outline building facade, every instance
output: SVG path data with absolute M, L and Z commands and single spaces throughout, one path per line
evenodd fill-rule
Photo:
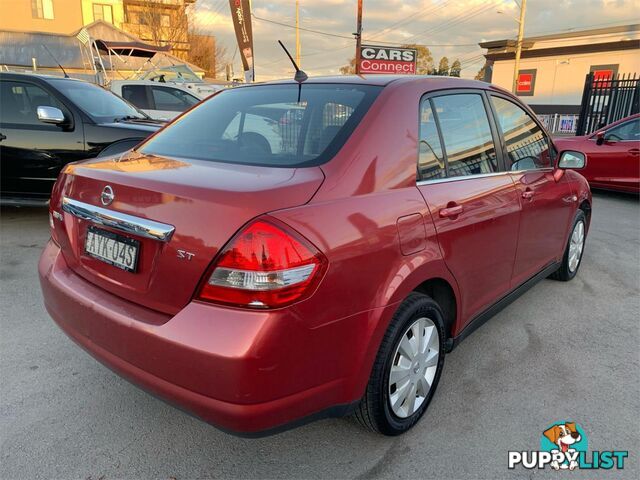
M 640 74 L 640 24 L 579 31 L 525 38 L 523 42 L 518 77 L 516 94 L 529 104 L 536 113 L 546 121 L 563 115 L 568 129 L 575 128 L 575 119 L 580 110 L 586 75 L 593 71 L 595 79 L 605 79 L 617 75 Z M 479 43 L 481 47 L 487 49 L 485 75 L 484 80 L 511 90 L 513 85 L 516 41 L 506 39 Z
M 160 46 L 172 45 L 172 53 L 182 59 L 187 59 L 190 46 L 188 36 L 189 25 L 188 20 L 188 9 L 196 0 L 0 0 L 0 30 L 11 31 L 69 34 L 97 21 L 103 21 L 135 36 L 145 42 Z M 10 16 L 4 12 L 11 12 Z

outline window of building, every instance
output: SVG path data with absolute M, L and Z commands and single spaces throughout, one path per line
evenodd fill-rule
M 449 177 L 455 177 L 491 173 L 498 170 L 496 151 L 486 110 L 480 94 L 452 94 L 433 98 L 432 102 L 435 109 L 444 145 L 447 162 L 447 172 Z
M 550 148 L 548 140 L 543 131 L 528 113 L 512 102 L 500 97 L 492 96 L 492 102 L 498 118 L 498 122 L 502 131 L 507 149 L 507 169 L 514 171 L 552 167 Z
M 136 10 L 129 5 L 124 5 L 124 9 L 125 17 L 126 22 L 135 25 L 140 25 L 141 23 L 140 12 Z
M 55 18 L 54 17 L 53 0 L 31 0 L 32 14 L 33 18 L 43 19 L 47 19 L 51 20 Z
M 113 13 L 112 6 L 107 4 L 103 4 L 93 3 L 93 15 L 94 21 L 101 20 L 113 24 Z
M 169 28 L 171 25 L 171 18 L 169 14 L 161 14 L 160 19 L 160 23 L 162 27 Z

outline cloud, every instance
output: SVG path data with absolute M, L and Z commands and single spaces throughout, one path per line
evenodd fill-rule
M 445 55 L 451 59 L 460 58 L 463 63 L 463 76 L 472 77 L 483 64 L 482 51 L 476 43 L 486 40 L 516 37 L 517 24 L 513 17 L 520 13 L 514 0 L 368 0 L 364 2 L 363 27 L 363 39 L 377 42 L 409 42 L 429 45 L 435 60 Z M 528 0 L 524 35 L 553 33 L 569 29 L 579 30 L 614 24 L 634 23 L 640 21 L 640 0 Z M 254 18 L 253 22 L 257 81 L 292 76 L 293 69 L 277 43 L 278 39 L 283 41 L 291 51 L 295 50 L 295 30 Z M 302 67 L 311 75 L 337 74 L 340 66 L 345 65 L 355 52 L 355 40 L 301 31 Z M 356 2 L 352 0 L 300 0 L 300 26 L 350 38 L 356 27 Z M 230 61 L 237 47 L 227 0 L 198 0 L 196 6 L 197 23 L 200 28 L 216 36 L 218 40 L 228 48 Z M 254 16 L 282 23 L 293 25 L 295 21 L 294 0 L 252 0 Z M 236 75 L 242 73 L 238 54 L 233 61 Z

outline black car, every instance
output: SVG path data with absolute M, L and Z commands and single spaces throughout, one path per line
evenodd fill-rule
M 160 128 L 164 123 L 150 119 L 147 115 L 113 93 L 97 85 L 79 80 L 45 75 L 14 73 L 0 73 L 0 175 L 1 179 L 0 204 L 38 205 L 46 203 L 58 174 L 67 163 L 100 155 L 114 154 L 126 151 Z

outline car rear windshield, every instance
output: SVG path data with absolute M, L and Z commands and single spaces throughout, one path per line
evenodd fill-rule
M 380 92 L 381 87 L 365 85 L 335 84 L 288 84 L 241 87 L 221 92 L 195 108 L 146 142 L 138 150 L 145 154 L 242 164 L 281 167 L 292 167 L 318 165 L 330 159 L 344 143 Z
M 53 85 L 97 123 L 113 122 L 120 119 L 137 118 L 147 118 L 144 114 L 112 92 L 94 84 L 78 81 L 60 79 L 50 81 Z

